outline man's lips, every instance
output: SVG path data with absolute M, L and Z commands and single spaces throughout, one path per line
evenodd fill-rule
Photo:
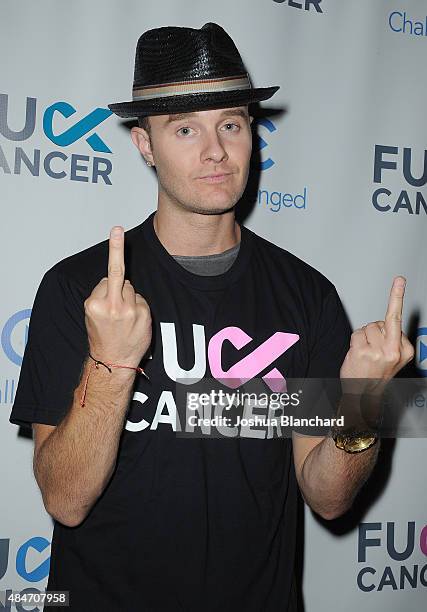
M 221 182 L 224 180 L 226 180 L 231 173 L 218 173 L 216 174 L 212 174 L 201 177 L 199 177 L 200 180 L 204 180 L 207 182 Z

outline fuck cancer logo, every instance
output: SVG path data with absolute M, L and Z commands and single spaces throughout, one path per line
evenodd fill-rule
M 286 380 L 277 368 L 268 369 L 273 363 L 300 339 L 298 334 L 277 331 L 248 354 L 225 371 L 222 365 L 222 350 L 224 342 L 230 342 L 238 351 L 252 342 L 253 338 L 238 326 L 228 326 L 218 331 L 210 339 L 206 351 L 206 338 L 204 325 L 192 324 L 194 355 L 194 365 L 189 369 L 184 369 L 179 365 L 177 338 L 175 324 L 171 322 L 161 322 L 160 326 L 164 371 L 171 380 L 180 384 L 192 385 L 202 380 L 206 373 L 207 359 L 213 378 L 232 389 L 235 389 L 269 369 L 261 378 L 273 392 L 286 391 Z M 156 413 L 150 428 L 155 429 L 159 423 L 167 423 L 175 427 L 177 416 L 175 399 L 171 391 L 163 390 L 158 400 Z M 127 420 L 126 427 L 127 431 L 140 431 L 150 426 L 146 419 L 136 422 Z M 148 400 L 148 395 L 137 390 L 133 396 L 132 400 L 142 403 Z M 165 408 L 168 414 L 163 414 Z

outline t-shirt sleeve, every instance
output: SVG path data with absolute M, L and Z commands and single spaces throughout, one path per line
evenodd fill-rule
M 74 391 L 79 382 L 83 366 L 88 350 L 87 334 L 84 319 L 84 296 L 74 283 L 61 272 L 57 264 L 45 273 L 39 286 L 35 297 L 29 324 L 27 343 L 25 347 L 17 389 L 9 421 L 15 424 L 28 427 L 34 422 L 57 426 L 72 405 Z
M 333 284 L 323 301 L 319 319 L 317 323 L 309 359 L 309 364 L 307 377 L 311 377 L 338 378 L 340 369 L 346 354 L 350 347 L 350 339 L 352 332 L 351 326 L 339 296 Z
M 335 287 L 332 285 L 323 300 L 321 310 L 314 329 L 308 367 L 306 375 L 305 388 L 304 416 L 328 418 L 336 415 L 336 410 L 341 392 L 341 386 L 339 374 L 341 366 L 350 347 L 352 329 L 344 308 Z M 325 435 L 326 430 L 322 429 L 320 435 Z

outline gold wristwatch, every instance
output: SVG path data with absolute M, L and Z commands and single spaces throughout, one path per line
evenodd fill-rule
M 378 441 L 378 436 L 370 432 L 362 432 L 349 431 L 345 432 L 335 432 L 332 436 L 335 442 L 336 447 L 348 453 L 360 453 L 372 447 Z

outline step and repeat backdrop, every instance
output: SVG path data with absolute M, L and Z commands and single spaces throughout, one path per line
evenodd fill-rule
M 136 41 L 144 30 L 167 25 L 198 27 L 211 20 L 226 28 L 238 46 L 254 86 L 281 85 L 274 97 L 261 105 L 254 138 L 254 181 L 240 210 L 244 225 L 303 259 L 334 282 L 354 328 L 384 317 L 393 276 L 401 274 L 407 278 L 403 326 L 417 350 L 412 376 L 427 377 L 427 277 L 426 272 L 427 188 L 426 118 L 427 4 L 420 0 L 243 0 L 207 2 L 188 0 L 71 2 L 2 0 L 0 27 L 0 175 L 1 226 L 0 471 L 0 593 L 9 589 L 43 591 L 47 583 L 52 528 L 32 472 L 32 436 L 8 421 L 19 377 L 34 297 L 44 272 L 61 259 L 107 238 L 111 225 L 136 226 L 156 207 L 156 178 L 131 143 L 128 125 L 109 112 L 107 103 L 130 99 Z M 322 521 L 306 506 L 301 516 L 300 551 L 297 567 L 306 612 L 329 610 L 419 612 L 427 608 L 427 536 L 426 439 L 421 430 L 418 436 L 384 441 L 377 467 L 347 516 L 335 521 Z M 416 408 L 426 408 L 421 396 Z M 0 601 L 0 610 L 10 609 Z

